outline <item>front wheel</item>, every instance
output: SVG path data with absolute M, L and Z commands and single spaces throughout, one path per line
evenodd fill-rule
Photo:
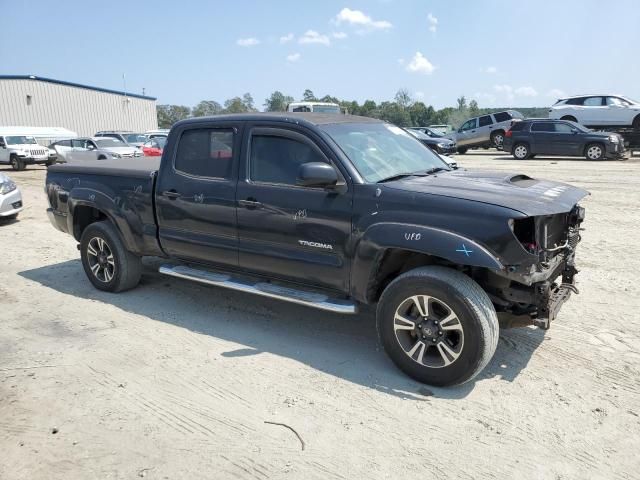
M 476 282 L 460 272 L 440 266 L 431 266 L 414 269 L 396 278 L 384 291 L 377 308 L 377 327 L 380 340 L 385 350 L 395 364 L 408 375 L 418 381 L 437 386 L 446 386 L 460 384 L 472 379 L 482 370 L 493 356 L 498 343 L 499 327 L 496 312 L 488 296 Z
M 468 149 L 464 147 L 460 147 L 456 149 L 459 154 L 464 154 L 466 153 Z
M 591 160 L 596 161 L 604 159 L 605 153 L 604 147 L 600 144 L 594 143 L 596 144 L 590 144 L 586 146 L 585 152 L 585 156 L 587 160 Z
M 13 155 L 10 159 L 10 162 L 13 169 L 17 171 L 21 171 L 25 169 L 26 165 L 24 161 L 17 157 Z
M 101 221 L 89 225 L 83 232 L 80 243 L 80 248 L 82 264 L 86 274 L 93 285 L 98 289 L 111 292 L 120 292 L 135 287 L 139 282 L 141 275 L 141 258 L 127 251 L 117 231 L 110 221 Z

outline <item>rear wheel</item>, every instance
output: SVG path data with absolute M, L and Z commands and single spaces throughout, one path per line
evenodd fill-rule
M 80 243 L 81 260 L 86 274 L 93 285 L 98 289 L 111 292 L 117 292 L 133 288 L 138 284 L 141 276 L 141 259 L 127 250 L 114 226 L 108 220 L 90 224 L 83 232 Z
M 519 160 L 524 160 L 530 158 L 530 154 L 529 147 L 527 144 L 523 143 L 519 143 L 514 146 L 513 151 L 513 157 Z
M 605 149 L 601 144 L 595 143 L 593 144 L 589 144 L 585 149 L 585 156 L 587 160 L 591 160 L 596 161 L 604 159 L 605 155 Z
M 475 377 L 486 365 L 494 354 L 498 342 L 499 328 L 496 312 L 488 296 L 476 282 L 460 272 L 440 266 L 428 266 L 409 271 L 395 279 L 384 291 L 377 308 L 377 327 L 380 340 L 386 352 L 397 366 L 408 375 L 418 381 L 437 386 L 461 384 Z
M 573 116 L 568 115 L 566 116 L 561 117 L 561 120 L 571 121 L 577 123 L 578 123 L 576 118 Z
M 492 146 L 499 150 L 502 150 L 504 138 L 504 132 L 500 130 L 492 133 L 490 138 Z
M 632 123 L 632 126 L 634 130 L 640 130 L 640 115 L 637 115 L 634 119 Z
M 465 147 L 459 147 L 458 146 L 457 151 L 460 154 L 464 154 L 466 153 L 468 149 Z

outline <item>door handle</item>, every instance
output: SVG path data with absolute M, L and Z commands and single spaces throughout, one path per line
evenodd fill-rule
M 259 202 L 252 198 L 249 198 L 245 200 L 238 200 L 238 204 L 249 209 L 251 209 L 262 208 L 263 204 Z
M 180 197 L 182 195 L 174 190 L 163 191 L 162 195 L 169 198 L 169 199 L 174 200 Z

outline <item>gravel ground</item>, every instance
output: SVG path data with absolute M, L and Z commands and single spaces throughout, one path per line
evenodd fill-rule
M 569 182 L 588 189 L 586 230 L 578 254 L 580 295 L 571 298 L 548 333 L 534 328 L 504 330 L 494 359 L 473 383 L 449 389 L 426 387 L 401 374 L 378 347 L 371 313 L 345 317 L 165 277 L 155 272 L 158 261 L 149 259 L 139 288 L 118 295 L 95 291 L 83 274 L 74 239 L 51 228 L 45 215 L 44 168 L 33 167 L 23 172 L 8 172 L 21 187 L 26 207 L 17 221 L 0 227 L 0 479 L 207 478 L 262 479 L 271 478 L 339 479 L 368 478 L 503 479 L 637 479 L 640 471 L 640 300 L 639 287 L 640 161 L 590 163 L 582 160 L 540 159 L 517 162 L 504 154 L 482 151 L 456 157 L 463 167 L 517 172 Z

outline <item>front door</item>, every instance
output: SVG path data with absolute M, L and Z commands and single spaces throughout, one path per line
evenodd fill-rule
M 245 134 L 245 156 L 237 190 L 239 246 L 239 264 L 241 268 L 301 283 L 344 291 L 348 290 L 350 264 L 345 254 L 346 245 L 351 233 L 352 194 L 343 174 L 339 172 L 340 186 L 331 190 L 298 186 L 296 180 L 300 165 L 309 162 L 325 162 L 337 167 L 329 149 L 309 131 L 268 127 L 255 124 Z
M 580 134 L 575 132 L 575 128 L 570 124 L 562 122 L 553 122 L 554 129 L 553 140 L 554 149 L 561 155 L 575 156 L 576 155 L 581 157 L 582 153 L 580 148 L 582 144 Z
M 156 208 L 160 242 L 163 250 L 171 256 L 198 263 L 237 267 L 237 239 L 235 193 L 241 129 L 240 123 L 216 124 L 191 124 L 176 132 L 177 144 L 173 143 L 167 145 L 156 185 Z
M 462 125 L 456 134 L 456 142 L 458 147 L 471 145 L 475 143 L 475 138 L 477 131 L 477 118 L 475 118 L 467 121 Z
M 10 153 L 6 144 L 5 139 L 4 137 L 0 137 L 0 163 L 9 163 L 10 159 Z

